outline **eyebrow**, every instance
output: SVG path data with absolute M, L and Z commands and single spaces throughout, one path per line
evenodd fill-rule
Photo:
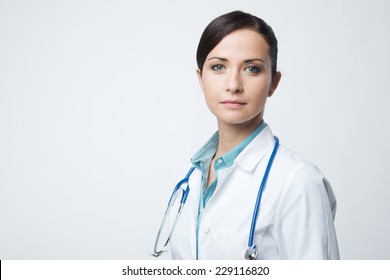
M 260 62 L 265 63 L 265 61 L 263 59 L 259 58 L 255 58 L 251 59 L 248 59 L 243 62 L 247 63 L 250 63 L 256 61 L 262 61 Z
M 244 60 L 244 63 L 250 63 L 255 61 L 259 61 L 263 63 L 265 63 L 265 61 L 263 59 L 259 58 L 254 58 L 250 59 Z M 223 61 L 228 61 L 228 59 L 220 57 L 212 57 L 207 60 L 209 61 L 213 59 L 215 59 Z
M 219 57 L 212 57 L 207 60 L 209 61 L 215 59 L 223 61 L 228 61 L 228 59 Z

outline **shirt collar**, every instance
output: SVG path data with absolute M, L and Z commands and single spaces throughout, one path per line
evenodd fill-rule
M 217 130 L 212 136 L 195 154 L 192 158 L 191 161 L 193 165 L 197 168 L 202 170 L 201 164 L 204 162 L 211 160 L 211 159 L 214 155 L 218 146 L 219 139 L 219 135 Z
M 230 151 L 222 156 L 217 160 L 219 166 L 224 168 L 229 167 L 233 165 L 233 163 L 236 159 L 241 153 L 252 141 L 267 125 L 263 120 L 252 133 Z M 219 135 L 218 130 L 199 150 L 191 159 L 192 164 L 199 169 L 201 169 L 201 164 L 211 160 L 215 153 L 217 149 L 219 140 Z

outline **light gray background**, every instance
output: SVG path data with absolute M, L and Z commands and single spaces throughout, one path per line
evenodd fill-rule
M 160 221 L 173 185 L 183 165 L 216 128 L 214 117 L 208 112 L 195 75 L 195 51 L 201 33 L 210 20 L 223 13 L 237 9 L 255 14 L 265 19 L 274 29 L 280 44 L 279 69 L 284 76 L 276 93 L 268 102 L 265 119 L 283 144 L 304 158 L 317 164 L 332 184 L 339 203 L 336 224 L 342 259 L 390 259 L 389 178 L 390 137 L 389 132 L 390 2 L 385 0 L 277 1 L 128 1 L 122 0 L 106 1 L 86 0 L 56 1 L 0 0 L 0 259 L 148 259 Z

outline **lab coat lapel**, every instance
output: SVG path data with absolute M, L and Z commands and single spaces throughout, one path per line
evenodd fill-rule
M 235 162 L 239 167 L 248 172 L 252 172 L 259 162 L 263 159 L 265 155 L 271 151 L 273 147 L 275 142 L 274 137 L 268 124 L 260 133 L 260 134 L 253 139 L 251 143 L 249 143 L 247 147 L 239 154 L 235 161 Z
M 268 153 L 272 150 L 275 141 L 272 133 L 268 125 L 255 137 L 242 152 L 238 155 L 233 164 L 233 165 L 225 169 L 220 170 L 218 174 L 218 181 L 216 189 L 213 195 L 214 197 L 223 185 L 230 175 L 237 167 L 242 169 L 247 172 L 252 172 L 254 169 L 263 158 Z M 210 205 L 212 197 L 209 202 Z

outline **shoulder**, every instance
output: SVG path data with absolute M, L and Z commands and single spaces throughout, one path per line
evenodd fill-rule
M 292 151 L 281 145 L 280 144 L 275 160 L 275 165 L 278 165 L 278 167 L 284 169 L 283 173 L 289 177 L 289 179 L 299 179 L 303 182 L 311 181 L 316 180 L 323 180 L 324 176 L 318 167 L 312 163 L 308 161 L 302 159 Z
M 336 208 L 336 199 L 331 186 L 329 182 L 317 166 L 310 162 L 302 159 L 294 153 L 283 146 L 280 146 L 278 159 L 280 171 L 285 177 L 285 182 L 283 190 L 282 199 L 283 204 L 297 203 L 298 200 L 300 203 L 320 206 L 328 208 L 329 206 L 330 208 L 334 219 Z

